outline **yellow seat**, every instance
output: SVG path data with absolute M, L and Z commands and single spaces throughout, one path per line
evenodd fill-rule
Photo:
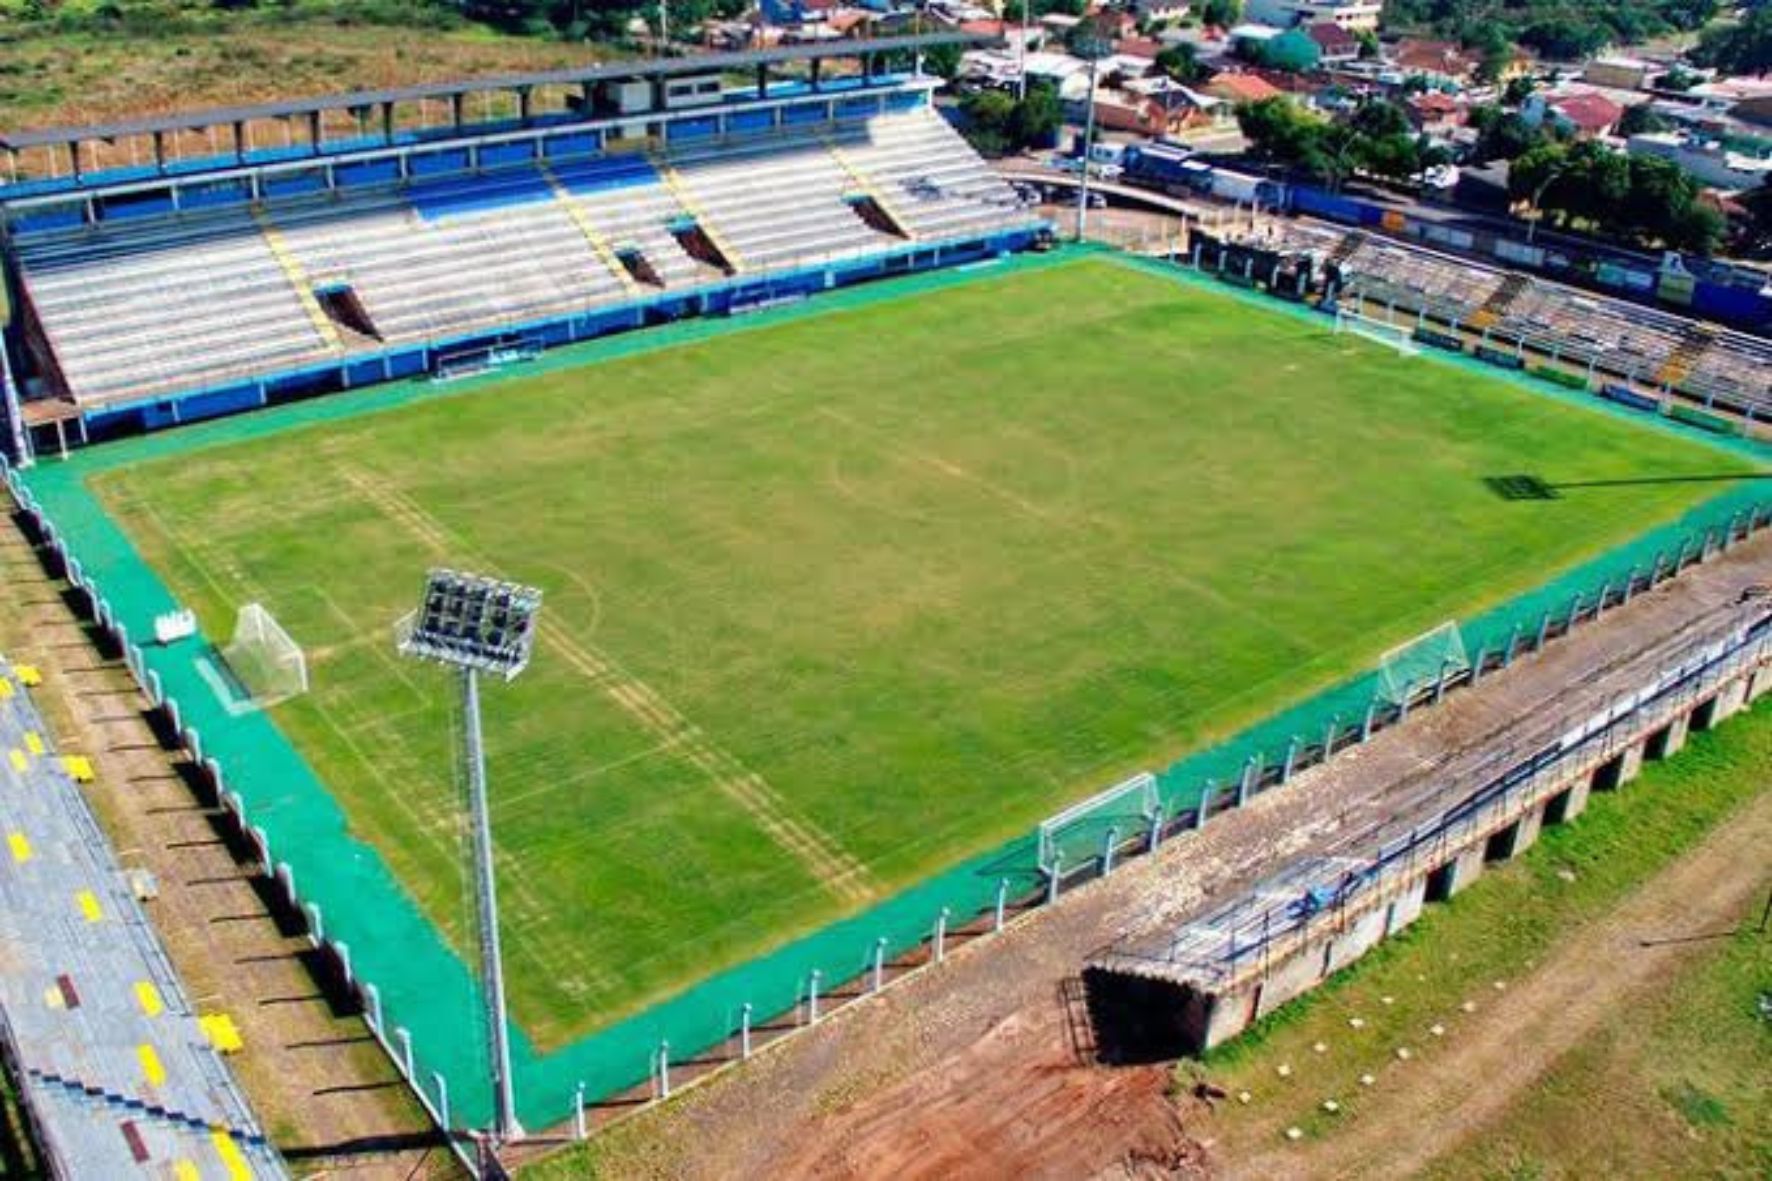
M 29 764 L 27 757 L 23 751 L 17 748 L 12 748 L 9 753 L 10 762 L 14 769 L 22 773 L 28 770 Z
M 0 700 L 10 699 L 14 694 L 15 690 L 10 679 L 0 677 Z
M 28 687 L 40 686 L 42 682 L 42 672 L 34 665 L 22 665 L 15 665 L 15 673 L 20 683 Z
M 24 735 L 26 747 L 30 754 L 41 757 L 45 752 L 45 745 L 40 735 L 34 731 L 29 731 Z
M 32 848 L 26 836 L 19 832 L 11 832 L 8 837 L 8 844 L 16 862 L 21 863 L 27 862 L 32 857 Z
M 83 756 L 63 756 L 63 766 L 68 775 L 78 783 L 91 783 L 95 777 L 93 768 L 89 759 Z
M 150 1086 L 158 1087 L 166 1081 L 165 1068 L 155 1048 L 151 1044 L 143 1043 L 136 1047 L 144 1078 Z
M 146 1016 L 153 1017 L 159 1015 L 164 1008 L 161 996 L 156 986 L 150 981 L 142 980 L 135 983 L 134 990 L 138 1004 Z
M 251 1181 L 252 1173 L 243 1154 L 225 1129 L 218 1127 L 210 1129 L 212 1142 L 230 1181 Z
M 230 1016 L 224 1013 L 212 1013 L 202 1015 L 199 1021 L 200 1027 L 212 1046 L 220 1053 L 226 1055 L 240 1052 L 244 1047 L 244 1042 L 235 1024 Z
M 101 920 L 103 916 L 102 908 L 96 895 L 88 890 L 82 890 L 76 896 L 77 906 L 85 920 L 92 924 Z

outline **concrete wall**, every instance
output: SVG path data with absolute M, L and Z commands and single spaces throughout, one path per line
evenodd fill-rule
M 1637 778 L 1645 758 L 1669 758 L 1684 747 L 1689 729 L 1713 727 L 1772 690 L 1772 665 L 1763 665 L 1719 684 L 1695 705 L 1676 698 L 1665 703 L 1657 714 L 1643 716 L 1635 738 L 1622 747 L 1589 751 L 1559 767 L 1560 779 L 1548 779 L 1503 811 L 1481 817 L 1482 829 L 1451 832 L 1449 849 L 1437 863 L 1422 856 L 1412 878 L 1350 902 L 1346 913 L 1320 916 L 1318 929 L 1307 929 L 1298 942 L 1214 992 L 1192 985 L 1175 985 L 1171 1021 L 1181 1027 L 1184 1042 L 1195 1051 L 1221 1044 L 1361 957 L 1384 938 L 1415 922 L 1427 902 L 1447 900 L 1471 885 L 1484 874 L 1486 862 L 1512 859 L 1532 846 L 1546 823 L 1567 823 L 1586 809 L 1591 790 L 1618 790 Z

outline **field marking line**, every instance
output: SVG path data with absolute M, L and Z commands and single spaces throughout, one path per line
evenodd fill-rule
M 1066 518 L 966 468 L 933 453 L 908 449 L 896 444 L 887 433 L 828 406 L 818 406 L 814 413 L 848 427 L 855 432 L 885 440 L 881 445 L 888 453 L 931 468 L 958 481 L 970 484 L 1007 503 L 1040 522 L 1051 525 L 1069 524 Z
M 581 641 L 556 620 L 544 615 L 538 629 L 539 636 L 588 681 L 660 742 L 668 742 L 681 750 L 686 762 L 709 778 L 717 789 L 740 807 L 775 843 L 799 861 L 816 880 L 845 902 L 862 903 L 876 897 L 880 889 L 866 865 L 816 826 L 794 814 L 792 806 L 757 773 L 715 743 L 707 733 L 607 654 Z M 340 477 L 440 557 L 454 554 L 472 558 L 489 571 L 497 567 L 476 556 L 399 489 L 361 468 L 340 463 Z

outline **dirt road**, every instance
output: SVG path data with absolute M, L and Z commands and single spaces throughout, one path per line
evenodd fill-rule
M 694 1179 L 741 1177 L 1053 1177 L 1204 1176 L 1213 1168 L 1186 1129 L 1187 1109 L 1170 1101 L 1165 1067 L 1114 1069 L 1082 1064 L 1075 974 L 1087 956 L 1131 930 L 1144 930 L 1194 912 L 1208 899 L 1256 881 L 1303 852 L 1382 819 L 1386 786 L 1488 736 L 1506 719 L 1569 706 L 1571 686 L 1603 694 L 1607 672 L 1763 579 L 1772 567 L 1772 538 L 1760 538 L 1683 576 L 1440 706 L 1184 837 L 999 934 L 966 946 L 933 971 L 920 973 L 862 1004 L 843 1004 L 821 1022 L 745 1064 L 690 1089 L 662 1108 L 643 1109 L 599 1138 L 596 1155 L 602 1175 Z M 1579 980 L 1547 1003 L 1558 1017 L 1586 1005 Z M 1449 1096 L 1397 1119 L 1426 1121 L 1465 1098 Z M 1620 967 L 1634 980 L 1646 979 L 1669 950 Z M 1426 1159 L 1438 1132 L 1406 1128 L 1423 1146 L 1401 1160 Z M 1725 883 L 1713 882 L 1693 894 L 1726 909 Z M 1510 1066 L 1519 1056 L 1511 1035 L 1500 1036 L 1494 1054 Z M 1478 1079 L 1498 1073 L 1485 1059 L 1470 1068 Z M 1323 1161 L 1323 1168 L 1355 1167 L 1358 1156 Z M 1541 1031 L 1530 1035 L 1544 1045 L 1567 1034 Z M 569 1158 L 556 1163 L 557 1176 L 574 1176 Z M 1635 933 L 1627 912 L 1618 931 Z M 1275 1171 L 1298 1174 L 1285 1159 Z
M 1511 1102 L 1621 1005 L 1667 981 L 1684 962 L 1707 945 L 1683 936 L 1732 929 L 1765 891 L 1772 840 L 1772 793 L 1761 793 L 1697 847 L 1632 894 L 1616 911 L 1574 936 L 1432 1059 L 1410 1063 L 1407 1086 L 1387 1089 L 1388 1101 L 1367 1107 L 1346 1130 L 1319 1142 L 1235 1163 L 1225 1175 L 1250 1178 L 1410 1177 L 1503 1114 Z

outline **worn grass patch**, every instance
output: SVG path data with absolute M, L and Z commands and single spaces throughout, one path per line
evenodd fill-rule
M 1106 261 L 1033 270 L 584 368 L 540 372 L 432 403 L 141 464 L 96 477 L 95 489 L 211 636 L 229 634 L 239 605 L 263 601 L 309 652 L 315 690 L 275 716 L 434 921 L 458 937 L 464 915 L 446 678 L 394 656 L 388 626 L 411 606 L 427 565 L 498 571 L 546 589 L 545 625 L 531 672 L 486 694 L 515 1011 L 544 1047 L 605 1022 L 1001 841 L 1130 769 L 1161 763 L 1363 667 L 1397 640 L 1525 589 L 1716 492 L 1715 483 L 1629 479 L 1740 473 L 1746 461 L 1490 378 L 1339 337 L 1311 323 Z M 1483 478 L 1524 469 L 1561 481 L 1626 481 L 1529 504 L 1495 498 Z

